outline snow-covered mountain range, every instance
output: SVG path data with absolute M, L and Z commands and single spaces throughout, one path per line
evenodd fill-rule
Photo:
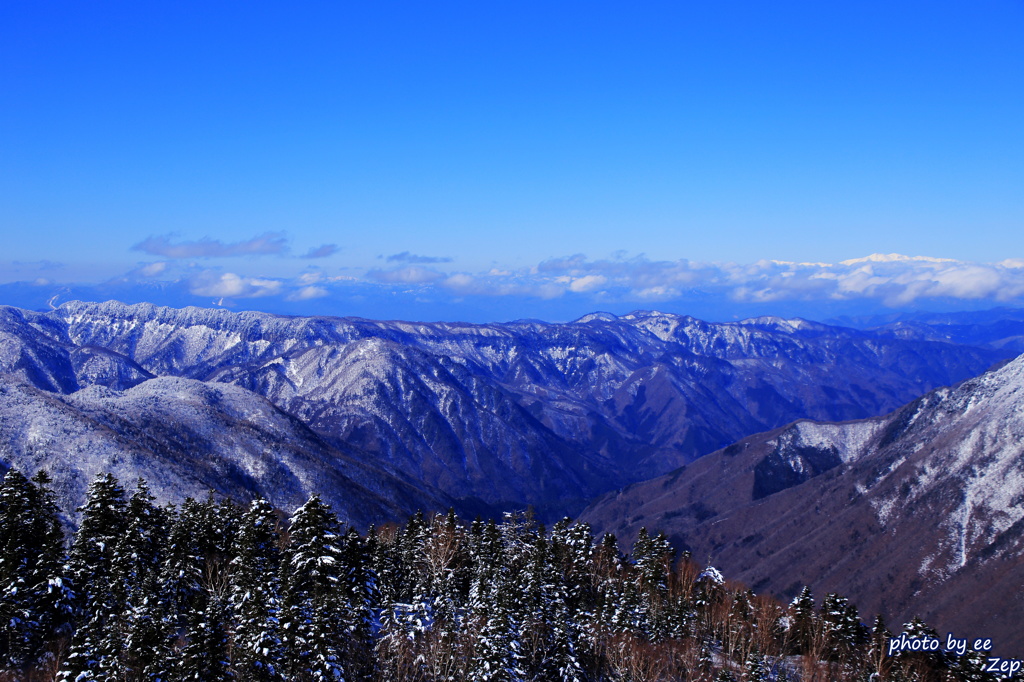
M 298 318 L 208 309 L 72 302 L 47 313 L 0 307 L 0 417 L 3 421 L 0 461 L 30 469 L 49 465 L 69 503 L 77 503 L 92 472 L 110 469 L 127 479 L 141 473 L 167 495 L 213 489 L 234 494 L 258 492 L 285 506 L 314 490 L 326 494 L 345 517 L 357 523 L 422 506 L 456 505 L 462 512 L 532 504 L 551 514 L 578 511 L 593 495 L 670 470 L 740 438 L 805 417 L 823 420 L 852 419 L 882 414 L 932 388 L 973 376 L 1007 355 L 1006 351 L 859 331 L 798 320 L 763 318 L 720 324 L 650 311 L 625 315 L 593 314 L 566 325 L 526 321 L 498 324 L 381 322 L 354 318 Z

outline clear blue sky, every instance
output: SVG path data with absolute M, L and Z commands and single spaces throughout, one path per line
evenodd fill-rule
M 175 302 L 320 312 L 415 316 L 418 301 L 428 317 L 570 316 L 599 308 L 661 307 L 685 312 L 700 299 L 799 309 L 798 301 L 862 301 L 887 310 L 907 305 L 1017 303 L 1023 293 L 1024 225 L 1024 0 L 840 2 L 454 3 L 9 2 L 0 5 L 0 298 L 19 305 L 64 289 L 143 300 L 157 286 Z M 920 261 L 835 265 L 875 253 L 957 259 L 953 266 Z M 827 263 L 831 267 L 763 266 L 762 260 Z

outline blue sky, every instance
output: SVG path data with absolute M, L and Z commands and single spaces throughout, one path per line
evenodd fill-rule
M 571 318 L 593 310 L 661 309 L 722 318 L 766 312 L 822 317 L 844 313 L 1022 304 L 1024 283 L 1024 1 L 933 2 L 533 3 L 240 3 L 14 2 L 0 8 L 0 303 L 38 307 L 73 296 L 316 313 L 433 319 Z M 861 260 L 872 254 L 901 254 L 904 258 Z

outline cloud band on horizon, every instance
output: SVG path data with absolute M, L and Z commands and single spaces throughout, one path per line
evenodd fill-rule
M 763 260 L 748 264 L 649 259 L 645 256 L 593 259 L 577 254 L 545 260 L 529 267 L 471 272 L 405 262 L 389 269 L 373 268 L 333 273 L 321 267 L 292 276 L 268 276 L 255 261 L 244 268 L 198 268 L 194 265 L 174 266 L 175 259 L 139 264 L 133 271 L 112 280 L 128 291 L 161 285 L 176 286 L 191 296 L 240 299 L 272 301 L 290 305 L 312 301 L 331 302 L 378 296 L 385 300 L 427 301 L 450 308 L 455 316 L 462 304 L 497 310 L 515 303 L 516 310 L 547 310 L 552 302 L 561 301 L 559 310 L 571 308 L 588 312 L 599 309 L 663 306 L 684 310 L 718 301 L 721 310 L 777 309 L 804 310 L 856 306 L 891 310 L 933 301 L 1024 305 L 1024 259 L 1007 259 L 992 264 L 918 256 L 876 254 L 834 263 L 822 263 Z M 31 282 L 30 274 L 13 267 L 3 269 L 20 282 Z M 74 286 L 73 282 L 58 283 L 37 273 L 38 285 Z M 195 244 L 209 246 L 212 240 L 171 245 L 193 253 Z M 239 244 L 220 244 L 205 253 L 220 253 Z

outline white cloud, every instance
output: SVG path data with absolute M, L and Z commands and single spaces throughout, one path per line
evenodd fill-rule
M 268 279 L 243 277 L 234 273 L 222 273 L 204 272 L 194 278 L 190 283 L 190 292 L 195 295 L 218 297 L 249 298 L 272 296 L 280 293 L 282 288 L 282 281 Z
M 441 273 L 432 269 L 415 266 L 408 266 L 392 270 L 372 270 L 367 273 L 368 277 L 377 281 L 387 283 L 416 284 L 423 284 L 435 282 L 446 277 Z
M 691 292 L 718 294 L 739 301 L 757 302 L 872 299 L 891 307 L 901 306 L 927 298 L 1008 301 L 1024 296 L 1024 259 L 1008 259 L 998 263 L 972 263 L 953 259 L 895 254 L 874 254 L 837 263 L 797 262 L 762 260 L 748 264 L 724 263 L 697 263 L 685 260 L 656 262 L 643 257 L 591 261 L 580 253 L 571 256 L 549 259 L 512 277 L 476 276 L 472 284 L 479 293 L 499 293 L 504 290 L 495 282 L 512 279 L 519 281 L 514 293 L 544 297 L 556 290 L 591 293 L 600 289 L 620 300 L 667 300 L 684 298 Z
M 637 297 L 643 300 L 660 301 L 669 300 L 680 297 L 681 293 L 679 290 L 663 286 L 647 287 L 635 292 Z
M 578 254 L 512 270 L 492 267 L 481 272 L 448 272 L 424 265 L 406 264 L 394 269 L 372 269 L 356 279 L 347 275 L 328 276 L 321 268 L 311 269 L 288 279 L 262 278 L 211 270 L 202 271 L 188 280 L 190 290 L 196 295 L 232 298 L 247 298 L 282 295 L 295 302 L 323 297 L 340 288 L 357 287 L 371 282 L 409 293 L 433 291 L 451 296 L 508 297 L 539 300 L 556 299 L 570 294 L 608 303 L 701 300 L 729 300 L 745 303 L 837 301 L 871 301 L 894 308 L 929 299 L 1006 302 L 1024 299 L 1024 259 L 1007 259 L 997 263 L 977 263 L 940 258 L 879 254 L 834 263 L 794 262 L 764 259 L 753 263 L 703 263 L 685 260 L 657 261 L 643 257 L 590 260 Z M 175 263 L 162 261 L 141 267 L 140 274 L 154 276 L 175 271 Z
M 592 291 L 601 287 L 607 282 L 607 278 L 601 275 L 587 275 L 573 280 L 569 286 L 569 289 L 574 292 L 580 293 Z
M 879 254 L 875 253 L 865 257 L 845 260 L 840 262 L 839 265 L 850 266 L 868 263 L 956 263 L 955 259 L 937 258 L 925 256 L 908 256 L 900 254 Z M 815 264 L 800 264 L 803 265 L 810 265 L 827 266 L 828 264 L 819 263 Z
M 137 273 L 145 277 L 154 277 L 164 273 L 167 269 L 169 264 L 165 261 L 159 261 L 143 265 L 137 269 Z
M 288 296 L 288 300 L 297 301 L 309 300 L 324 297 L 329 295 L 329 293 L 325 288 L 316 286 L 306 286 Z
M 458 293 L 467 294 L 478 293 L 476 289 L 477 280 L 470 275 L 463 273 L 456 273 L 446 278 L 442 284 L 447 288 Z

